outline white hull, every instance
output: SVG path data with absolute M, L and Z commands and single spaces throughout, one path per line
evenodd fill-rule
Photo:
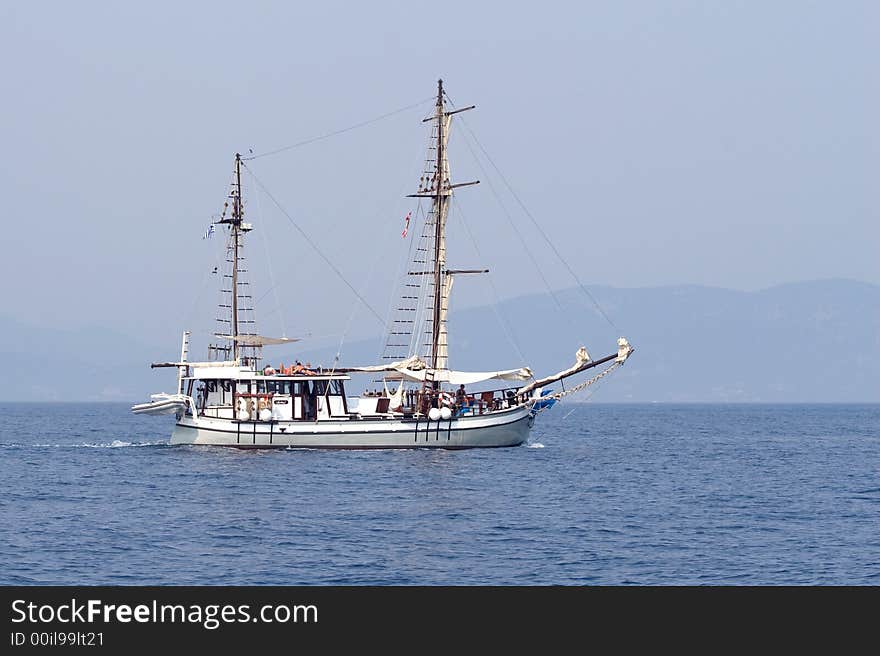
M 423 417 L 419 419 L 338 419 L 311 421 L 240 422 L 224 419 L 185 416 L 176 424 L 170 444 L 212 445 L 245 448 L 388 449 L 393 448 L 432 448 L 455 449 L 518 446 L 526 441 L 533 421 L 529 406 L 524 405 L 508 410 L 482 415 L 461 417 L 448 420 L 428 421 Z

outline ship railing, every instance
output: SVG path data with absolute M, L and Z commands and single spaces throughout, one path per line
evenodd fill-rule
M 401 411 L 406 415 L 414 415 L 419 416 L 426 415 L 430 409 L 450 405 L 454 408 L 456 416 L 475 414 L 480 415 L 519 406 L 526 402 L 531 397 L 517 393 L 519 388 L 508 387 L 465 394 L 464 402 L 459 401 L 454 392 L 445 392 L 441 395 L 437 395 L 430 391 L 424 391 L 419 389 L 407 390 L 404 395 Z

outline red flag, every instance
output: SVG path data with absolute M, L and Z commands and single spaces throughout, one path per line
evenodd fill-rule
M 411 212 L 410 212 L 406 215 L 405 220 L 405 226 L 403 231 L 402 232 L 402 238 L 406 238 L 408 232 L 409 224 L 410 224 Z

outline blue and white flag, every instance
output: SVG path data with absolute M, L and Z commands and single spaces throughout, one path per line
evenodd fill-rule
M 215 224 L 212 223 L 207 230 L 203 237 L 203 239 L 207 239 L 211 237 L 214 233 L 215 231 Z

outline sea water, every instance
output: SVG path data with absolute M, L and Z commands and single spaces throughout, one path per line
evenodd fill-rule
M 508 449 L 344 451 L 296 450 L 242 451 L 234 449 L 167 445 L 173 418 L 134 416 L 121 404 L 0 404 L 0 584 L 793 584 L 880 584 L 880 405 L 611 405 L 562 403 L 538 416 L 529 444 Z

